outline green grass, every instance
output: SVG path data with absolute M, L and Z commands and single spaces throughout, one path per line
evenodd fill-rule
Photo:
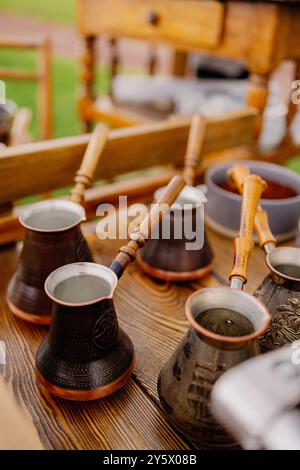
M 287 164 L 288 167 L 293 170 L 297 172 L 298 173 L 300 173 L 300 155 L 295 155 L 292 159 L 291 158 Z
M 77 62 L 74 60 L 68 60 L 55 57 L 53 63 L 53 104 L 54 126 L 54 136 L 57 137 L 79 134 L 80 130 L 80 123 L 78 118 L 77 105 L 77 96 L 79 89 L 79 71 Z M 38 122 L 37 101 L 37 84 L 34 82 L 6 81 L 6 98 L 15 101 L 19 107 L 24 106 L 28 107 L 33 110 L 33 122 L 30 130 L 34 138 L 39 138 L 40 127 Z M 18 69 L 34 70 L 36 65 L 36 55 L 31 52 L 23 52 L 7 50 L 2 50 L 0 53 L 0 61 L 1 67 L 6 67 Z M 98 71 L 96 85 L 97 92 L 106 92 L 108 85 L 108 74 L 106 70 L 102 69 Z
M 42 18 L 51 21 L 57 21 L 67 23 L 75 22 L 76 10 L 76 0 L 0 0 L 0 10 Z

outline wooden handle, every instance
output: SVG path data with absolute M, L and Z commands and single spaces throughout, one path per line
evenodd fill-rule
M 237 163 L 232 166 L 227 172 L 227 174 L 230 179 L 237 189 L 239 190 L 240 194 L 243 194 L 243 188 L 245 180 L 250 173 L 249 168 L 244 164 Z
M 147 216 L 142 222 L 137 232 L 146 239 L 150 237 L 151 233 L 151 230 L 153 230 L 170 209 L 170 207 L 175 201 L 181 192 L 185 185 L 185 180 L 180 176 L 178 175 L 173 177 L 165 189 L 163 193 L 153 206 L 151 210 Z M 134 234 L 131 235 L 135 238 Z
M 103 124 L 97 124 L 92 134 L 86 150 L 79 170 L 77 171 L 75 179 L 75 184 L 70 194 L 69 198 L 73 201 L 79 204 L 83 203 L 85 189 L 90 185 L 93 179 L 95 170 L 99 162 L 99 160 L 107 140 L 109 130 L 107 126 Z
M 137 251 L 139 248 L 143 247 L 146 241 L 150 237 L 151 232 L 169 211 L 171 206 L 175 201 L 184 187 L 186 183 L 182 176 L 177 175 L 172 178 L 165 190 L 157 202 L 153 204 L 151 210 L 146 217 L 141 223 L 139 227 L 130 236 L 131 239 L 126 246 L 122 246 L 119 253 L 113 262 L 111 263 L 110 268 L 120 277 L 129 263 L 135 259 Z
M 185 180 L 188 185 L 193 186 L 195 181 L 196 169 L 199 164 L 200 155 L 203 145 L 206 127 L 206 122 L 204 117 L 200 115 L 195 115 L 192 120 L 189 134 L 184 166 L 183 176 Z
M 253 235 L 254 221 L 257 209 L 262 193 L 266 187 L 266 182 L 256 175 L 250 175 L 246 177 L 243 188 L 243 192 L 241 214 L 241 218 L 239 236 L 235 239 L 234 244 L 235 249 L 233 267 L 230 276 L 230 281 L 234 277 L 241 279 L 245 284 L 247 281 L 247 268 L 249 256 L 254 244 L 253 241 Z
M 259 244 L 262 248 L 266 248 L 266 245 L 271 245 L 276 246 L 276 240 L 271 231 L 269 224 L 267 212 L 259 204 L 257 210 L 255 221 L 255 229 L 259 240 Z M 249 169 L 246 165 L 242 164 L 236 164 L 228 170 L 228 174 L 231 180 L 237 188 L 242 195 L 243 193 L 243 187 L 246 177 L 250 174 Z

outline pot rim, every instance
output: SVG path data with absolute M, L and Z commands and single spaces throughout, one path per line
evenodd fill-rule
M 252 341 L 256 339 L 264 333 L 268 326 L 271 320 L 271 315 L 265 305 L 258 299 L 252 295 L 244 291 L 224 286 L 210 287 L 200 289 L 189 296 L 186 302 L 185 307 L 185 312 L 188 320 L 192 327 L 203 336 L 211 340 L 217 341 L 222 343 L 231 344 L 246 343 Z M 223 336 L 206 329 L 195 320 L 191 310 L 191 305 L 192 299 L 198 295 L 202 292 L 213 291 L 214 289 L 225 290 L 229 289 L 233 292 L 238 292 L 248 298 L 254 299 L 260 306 L 264 311 L 266 317 L 264 321 L 260 327 L 254 332 L 250 334 L 242 336 Z
M 118 279 L 115 273 L 108 267 L 98 263 L 88 262 L 78 262 L 76 263 L 71 263 L 60 267 L 53 271 L 47 278 L 44 284 L 44 288 L 46 293 L 51 300 L 57 304 L 69 307 L 83 307 L 95 304 L 103 300 L 108 300 L 113 298 L 113 295 L 118 283 Z M 52 281 L 53 277 L 58 275 L 64 271 L 75 271 L 77 267 L 78 276 L 84 273 L 91 274 L 95 275 L 95 271 L 104 272 L 108 272 L 113 280 L 113 284 L 111 287 L 110 293 L 107 295 L 101 296 L 86 302 L 69 302 L 63 301 L 54 296 L 54 294 L 50 292 L 49 287 L 50 282 Z M 64 280 L 70 277 L 75 277 L 76 273 L 75 275 L 67 277 Z M 99 278 L 103 279 L 103 276 L 98 276 Z M 60 283 L 58 282 L 55 287 Z
M 30 205 L 21 210 L 19 217 L 19 221 L 21 225 L 25 228 L 34 232 L 49 233 L 53 233 L 66 231 L 78 225 L 82 222 L 86 220 L 86 213 L 84 208 L 79 204 L 70 200 L 58 199 L 48 199 L 50 200 L 41 201 Z M 45 229 L 33 227 L 25 222 L 31 215 L 40 213 L 44 210 L 52 210 L 54 209 L 64 209 L 78 215 L 78 220 L 73 223 L 60 228 L 52 229 Z
M 300 278 L 289 276 L 279 271 L 275 268 L 271 262 L 270 258 L 274 252 L 289 250 L 295 250 L 299 252 L 300 254 L 300 248 L 293 246 L 283 246 L 281 247 L 275 247 L 271 252 L 266 255 L 265 260 L 267 266 L 272 273 L 274 273 L 280 277 L 289 281 L 296 282 L 300 283 Z
M 224 169 L 225 173 L 236 161 L 216 165 L 208 170 L 205 178 L 205 182 L 208 186 L 212 186 L 214 190 L 222 196 L 225 196 L 229 199 L 238 202 L 240 202 L 242 198 L 241 195 L 232 193 L 222 188 L 214 181 L 213 177 L 217 171 Z M 282 167 L 273 163 L 256 161 L 254 160 L 242 160 L 241 163 L 248 165 L 255 165 L 260 168 L 269 169 L 279 169 L 287 175 L 295 179 L 297 178 L 297 174 L 290 169 L 282 166 Z M 271 207 L 269 206 L 277 207 L 283 205 L 300 203 L 300 191 L 297 195 L 289 198 L 275 199 L 261 199 L 261 203 L 264 208 Z M 299 180 L 300 183 L 300 176 L 298 176 Z

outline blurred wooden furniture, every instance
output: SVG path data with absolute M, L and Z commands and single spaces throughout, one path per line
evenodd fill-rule
M 105 186 L 87 190 L 86 208 L 89 215 L 94 216 L 99 202 L 118 202 L 118 194 L 127 194 L 131 200 L 146 196 L 152 198 L 154 190 L 165 184 L 176 171 L 176 167 L 183 164 L 191 118 L 178 118 L 172 120 L 111 131 L 101 159 L 101 163 L 95 173 L 95 180 L 100 178 L 110 181 L 114 178 L 124 174 L 141 170 L 151 169 L 151 173 L 118 182 Z M 4 149 L 0 153 L 0 173 L 5 180 L 5 185 L 0 185 L 0 209 L 3 208 L 3 214 L 0 218 L 0 245 L 18 240 L 23 236 L 22 228 L 18 222 L 17 216 L 19 199 L 28 196 L 37 195 L 67 186 L 72 184 L 74 174 L 79 166 L 89 139 L 88 135 L 79 136 L 21 145 Z M 251 147 L 254 143 L 255 126 L 257 111 L 249 108 L 217 118 L 207 118 L 206 130 L 202 149 L 203 157 L 196 171 L 199 174 L 203 173 L 208 167 L 217 162 L 250 157 Z M 14 204 L 14 212 L 6 211 Z
M 32 81 L 37 81 L 38 85 L 38 104 L 39 120 L 41 128 L 41 139 L 45 140 L 52 137 L 53 130 L 52 101 L 52 81 L 51 58 L 51 43 L 48 38 L 31 40 L 26 38 L 18 39 L 0 36 L 0 48 L 16 49 L 21 50 L 35 50 L 38 54 L 38 71 L 30 72 L 24 70 L 4 68 L 0 67 L 0 79 L 5 80 Z M 24 140 L 24 126 L 28 121 L 29 115 L 23 112 L 18 117 L 18 122 L 14 131 L 14 140 L 20 143 Z
M 295 79 L 300 78 L 300 3 L 282 0 L 274 1 L 227 0 L 221 1 L 207 0 L 77 0 L 78 10 L 78 25 L 83 45 L 81 85 L 82 91 L 79 103 L 80 115 L 86 129 L 90 129 L 91 123 L 96 120 L 104 120 L 116 126 L 136 124 L 140 118 L 122 113 L 112 106 L 106 113 L 96 107 L 94 89 L 95 67 L 95 42 L 97 37 L 106 36 L 113 38 L 112 77 L 116 72 L 118 65 L 116 38 L 123 36 L 146 40 L 155 43 L 165 43 L 176 50 L 172 74 L 184 76 L 186 61 L 186 54 L 191 51 L 204 53 L 245 62 L 251 73 L 251 83 L 246 104 L 258 108 L 260 115 L 257 122 L 257 136 L 262 128 L 262 116 L 268 99 L 268 83 L 270 75 L 281 62 L 287 59 L 293 60 L 296 64 L 295 71 Z M 295 113 L 295 105 L 291 102 L 287 120 L 288 132 Z
M 23 144 L 29 142 L 31 139 L 29 132 L 29 128 L 32 116 L 32 111 L 28 108 L 23 107 L 16 110 L 16 114 L 13 121 L 11 130 L 10 134 L 10 138 L 9 145 L 12 146 Z

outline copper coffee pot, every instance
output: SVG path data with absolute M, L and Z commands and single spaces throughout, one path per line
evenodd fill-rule
M 269 226 L 267 213 L 259 206 L 255 220 L 255 229 L 259 239 L 259 243 L 266 253 L 266 263 L 270 271 L 269 275 L 265 279 L 260 287 L 255 291 L 254 295 L 258 298 L 266 305 L 272 316 L 271 324 L 261 339 L 261 346 L 264 351 L 280 347 L 292 342 L 300 339 L 300 249 L 296 247 L 276 247 L 276 241 L 271 231 Z M 249 170 L 247 166 L 243 164 L 236 164 L 228 172 L 231 179 L 242 194 L 245 179 L 249 174 Z
M 248 258 L 253 246 L 252 233 L 257 205 L 266 184 L 259 176 L 251 175 L 245 180 L 241 217 L 240 232 L 234 243 L 235 249 L 233 268 L 229 277 L 232 286 L 226 287 L 204 288 L 191 295 L 186 304 L 186 314 L 191 327 L 167 363 L 160 372 L 158 383 L 158 392 L 163 409 L 173 425 L 182 433 L 197 443 L 219 447 L 232 446 L 235 442 L 213 418 L 210 408 L 210 395 L 213 385 L 223 372 L 249 358 L 259 354 L 258 338 L 266 329 L 270 320 L 270 316 L 266 308 L 259 300 L 242 290 L 247 278 L 247 268 Z
M 75 263 L 60 267 L 49 275 L 45 283 L 45 291 L 53 303 L 52 321 L 49 334 L 38 349 L 36 359 L 37 377 L 42 389 L 65 399 L 84 401 L 97 399 L 112 394 L 126 383 L 134 368 L 135 362 L 133 346 L 130 339 L 119 327 L 113 301 L 113 293 L 121 276 L 128 264 L 134 260 L 138 249 L 144 245 L 152 229 L 169 210 L 169 205 L 173 203 L 186 183 L 180 176 L 175 176 L 168 185 L 164 193 L 154 206 L 137 231 L 131 234 L 129 243 L 121 248 L 118 255 L 109 267 L 94 263 Z
M 42 201 L 24 209 L 18 219 L 26 230 L 24 243 L 17 269 L 8 286 L 7 293 L 7 302 L 13 314 L 22 319 L 37 324 L 49 324 L 51 319 L 51 311 L 52 303 L 44 290 L 44 284 L 47 277 L 53 270 L 65 264 L 78 261 L 92 261 L 92 256 L 79 226 L 86 218 L 84 209 L 82 205 L 85 188 L 90 185 L 108 136 L 108 127 L 98 123 L 91 137 L 80 168 L 75 178 L 75 184 L 67 201 L 55 199 Z
M 137 262 L 141 269 L 149 275 L 156 278 L 168 281 L 183 281 L 199 279 L 209 273 L 212 267 L 213 253 L 204 231 L 204 210 L 200 212 L 206 202 L 206 197 L 197 187 L 193 187 L 195 182 L 196 172 L 202 147 L 206 126 L 204 116 L 194 115 L 192 122 L 189 135 L 183 176 L 187 184 L 176 201 L 171 211 L 164 220 L 170 228 L 170 237 L 166 238 L 162 236 L 163 227 L 159 226 L 159 233 L 157 238 L 152 238 L 146 246 L 138 253 Z M 195 250 L 186 248 L 187 244 L 193 243 L 192 239 L 188 240 L 185 235 L 185 226 L 189 225 L 195 231 L 199 230 L 196 225 L 201 222 L 200 229 L 203 242 L 201 247 Z M 160 188 L 155 194 L 155 200 L 159 197 L 164 188 Z M 176 236 L 176 230 L 180 229 L 180 236 Z

